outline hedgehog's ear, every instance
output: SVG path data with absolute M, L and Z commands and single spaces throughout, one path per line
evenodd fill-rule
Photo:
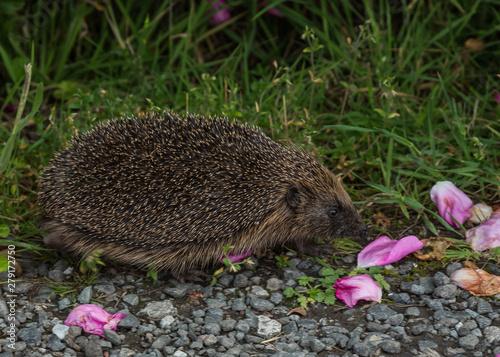
M 301 202 L 301 194 L 299 186 L 294 185 L 289 188 L 286 196 L 287 202 L 290 208 L 294 209 L 298 208 Z

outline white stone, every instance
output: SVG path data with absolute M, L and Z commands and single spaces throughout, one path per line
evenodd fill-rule
M 172 324 L 176 321 L 174 317 L 170 315 L 168 315 L 161 319 L 160 323 L 160 327 L 164 329 L 170 329 Z
M 64 339 L 68 332 L 69 328 L 70 327 L 63 324 L 56 324 L 52 329 L 52 333 L 56 335 L 60 340 L 64 340 Z
M 270 318 L 266 316 L 258 316 L 258 329 L 257 334 L 261 337 L 268 339 L 277 335 L 281 332 L 282 326 L 278 321 L 273 320 Z
M 144 309 L 140 310 L 139 314 L 144 314 L 153 319 L 161 319 L 168 315 L 177 315 L 177 309 L 173 306 L 172 302 L 168 300 L 163 300 L 165 301 L 149 302 Z

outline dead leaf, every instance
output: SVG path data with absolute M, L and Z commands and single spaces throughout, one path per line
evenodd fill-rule
M 475 263 L 471 261 L 466 261 L 462 263 L 465 268 L 475 269 L 479 269 Z
M 381 212 L 380 211 L 373 215 L 373 218 L 375 223 L 378 227 L 389 228 L 391 225 L 391 220 Z
M 471 50 L 474 52 L 479 52 L 483 51 L 485 46 L 485 42 L 479 39 L 469 38 L 471 39 L 466 40 L 464 46 L 466 50 Z
M 453 273 L 450 278 L 453 283 L 466 290 L 476 296 L 491 296 L 500 293 L 500 276 L 492 275 L 481 269 L 477 269 L 463 268 Z
M 199 300 L 203 298 L 203 294 L 197 291 L 193 291 L 189 293 L 189 302 L 192 303 Z
M 451 242 L 449 242 L 446 238 L 440 237 L 434 237 L 436 238 L 425 239 L 421 240 L 424 245 L 423 249 L 417 251 L 413 253 L 417 259 L 426 261 L 431 260 L 442 260 L 446 255 L 446 249 L 450 246 Z
M 287 313 L 287 316 L 292 315 L 290 314 L 296 313 L 302 316 L 307 316 L 307 312 L 305 308 L 303 307 L 298 307 L 291 310 Z

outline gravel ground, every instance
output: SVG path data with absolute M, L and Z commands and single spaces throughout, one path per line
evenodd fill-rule
M 494 357 L 500 354 L 500 295 L 487 298 L 476 297 L 450 283 L 449 275 L 463 265 L 451 262 L 443 271 L 435 271 L 421 277 L 415 272 L 417 265 L 409 258 L 391 267 L 398 277 L 385 278 L 391 285 L 391 293 L 385 291 L 383 304 L 363 302 L 350 309 L 339 301 L 334 307 L 318 303 L 308 308 L 306 316 L 286 315 L 295 305 L 283 295 L 284 288 L 297 285 L 296 278 L 305 275 L 317 275 L 321 267 L 312 261 L 291 257 L 292 266 L 284 269 L 276 268 L 273 257 L 258 258 L 261 264 L 235 274 L 224 274 L 214 287 L 179 282 L 167 277 L 155 282 L 139 270 L 110 267 L 104 269 L 92 285 L 81 288 L 76 294 L 76 301 L 53 294 L 54 285 L 48 286 L 46 278 L 61 285 L 74 280 L 72 268 L 62 260 L 52 264 L 28 259 L 22 263 L 24 274 L 17 278 L 15 298 L 9 297 L 8 284 L 2 286 L 4 294 L 0 299 L 0 357 L 15 356 L 120 356 L 298 356 L 457 356 Z M 74 305 L 96 303 L 111 313 L 124 312 L 128 315 L 119 323 L 117 331 L 105 331 L 106 338 L 82 333 L 82 328 L 65 326 L 63 322 Z M 354 267 L 354 257 L 347 256 L 339 263 L 344 267 Z M 494 273 L 500 275 L 498 267 L 490 266 Z M 14 321 L 16 328 L 9 327 Z

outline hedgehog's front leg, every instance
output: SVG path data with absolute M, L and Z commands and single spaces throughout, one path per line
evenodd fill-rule
M 212 276 L 201 270 L 195 269 L 184 269 L 186 270 L 181 270 L 171 271 L 172 276 L 176 279 L 181 283 L 183 284 L 187 282 L 198 283 L 203 283 L 207 282 L 208 279 Z
M 332 249 L 331 244 L 317 244 L 313 241 L 306 239 L 302 239 L 304 240 L 299 240 L 295 242 L 295 247 L 300 257 L 304 254 L 317 257 L 328 255 L 332 253 Z

